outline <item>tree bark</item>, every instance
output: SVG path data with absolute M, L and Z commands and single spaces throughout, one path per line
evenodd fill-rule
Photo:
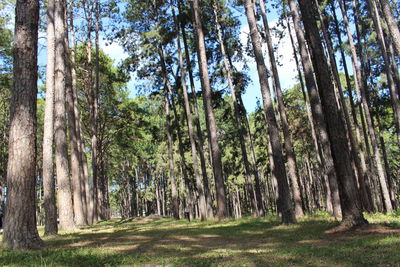
M 380 183 L 381 187 L 386 210 L 389 212 L 392 211 L 392 207 L 391 203 L 387 184 L 382 161 L 375 132 L 373 125 L 372 116 L 366 96 L 366 89 L 363 85 L 363 79 L 361 71 L 359 67 L 359 60 L 353 38 L 351 32 L 350 27 L 347 16 L 346 8 L 344 4 L 343 0 L 340 0 L 339 2 L 344 22 L 345 22 L 347 34 L 349 42 L 353 68 L 355 75 L 355 85 L 356 91 L 361 98 L 362 103 L 365 114 L 366 119 L 371 140 L 375 162 L 378 172 L 378 176 Z
M 8 164 L 7 171 L 7 195 L 3 239 L 3 244 L 6 248 L 15 249 L 25 249 L 38 248 L 43 246 L 36 227 L 36 205 L 35 200 L 36 170 L 36 135 L 37 123 L 36 110 L 38 69 L 37 65 L 39 9 L 39 0 L 16 1 L 15 18 L 15 29 L 13 53 L 14 64 L 13 73 L 13 87 L 11 99 Z
M 185 25 L 181 25 L 182 36 L 185 52 L 187 70 L 188 70 L 190 84 L 192 96 L 192 100 L 194 109 L 194 115 L 193 120 L 196 127 L 196 133 L 197 139 L 196 145 L 199 152 L 200 164 L 203 180 L 204 194 L 205 194 L 207 213 L 207 218 L 211 218 L 214 217 L 213 210 L 211 194 L 210 192 L 208 178 L 206 163 L 204 152 L 204 138 L 201 127 L 199 118 L 200 118 L 198 105 L 197 100 L 197 96 L 196 89 L 193 76 L 189 51 L 187 42 L 185 29 Z
M 277 204 L 278 210 L 282 215 L 282 223 L 289 224 L 296 222 L 290 197 L 288 181 L 287 179 L 282 149 L 282 145 L 277 123 L 272 103 L 267 77 L 267 71 L 263 57 L 260 38 L 258 33 L 254 11 L 254 5 L 251 0 L 246 0 L 245 3 L 246 14 L 249 26 L 251 39 L 257 65 L 257 67 L 264 107 L 265 116 L 267 120 L 269 138 L 271 142 L 274 165 L 273 171 L 276 177 L 278 185 L 278 195 Z
M 187 89 L 186 78 L 186 68 L 184 64 L 184 61 L 181 46 L 180 33 L 179 35 L 180 29 L 179 24 L 180 23 L 176 22 L 177 36 L 177 44 L 179 61 L 179 65 L 181 73 L 181 84 L 183 93 L 184 107 L 188 129 L 189 138 L 191 146 L 191 151 L 196 184 L 197 191 L 199 195 L 199 199 L 198 204 L 199 208 L 200 218 L 202 221 L 207 219 L 207 213 L 206 200 L 203 183 L 199 170 L 199 167 L 197 155 L 197 151 L 195 139 L 195 135 L 193 127 L 193 121 Z
M 327 62 L 322 45 L 322 41 L 319 32 L 313 11 L 308 0 L 299 0 L 299 4 L 302 14 L 306 36 L 308 37 L 308 42 L 316 76 L 327 126 L 335 168 L 337 174 L 339 190 L 342 206 L 343 217 L 342 226 L 349 227 L 357 225 L 361 225 L 367 223 L 363 216 L 360 200 L 358 194 L 354 175 L 351 164 L 351 158 L 347 140 L 346 129 L 345 124 L 336 104 L 335 91 Z M 311 6 L 315 7 L 314 2 Z M 294 0 L 289 1 L 294 3 Z
M 304 217 L 304 213 L 302 209 L 302 200 L 300 190 L 298 184 L 298 176 L 296 163 L 296 159 L 293 147 L 292 139 L 289 128 L 283 97 L 277 65 L 272 44 L 272 39 L 268 23 L 265 7 L 264 0 L 260 0 L 259 2 L 261 14 L 263 20 L 264 30 L 272 72 L 274 79 L 273 79 L 276 91 L 276 94 L 278 102 L 278 107 L 281 120 L 282 127 L 284 138 L 284 145 L 286 153 L 288 172 L 289 177 L 292 185 L 292 192 L 294 201 L 295 213 L 296 218 L 300 218 Z
M 364 151 L 361 138 L 361 133 L 356 111 L 355 106 L 352 89 L 352 86 L 348 69 L 344 52 L 343 48 L 341 35 L 339 25 L 337 18 L 334 4 L 331 1 L 331 7 L 335 24 L 335 29 L 339 44 L 339 48 L 345 74 L 347 87 L 347 91 L 349 95 L 350 107 L 351 113 L 356 134 L 356 141 L 357 141 L 354 145 L 354 150 L 356 153 L 355 157 L 359 160 L 360 168 L 358 168 L 362 202 L 363 206 L 366 211 L 372 211 L 372 204 L 368 195 L 366 184 L 366 181 L 368 181 L 368 171 L 366 163 Z M 363 111 L 359 100 L 357 104 L 361 116 L 363 116 Z M 368 137 L 365 133 L 364 137 L 366 142 L 366 147 L 369 147 Z
M 390 5 L 388 0 L 379 0 L 386 21 L 388 25 L 389 30 L 391 34 L 396 51 L 399 56 L 400 54 L 400 31 L 397 22 L 393 16 L 391 12 L 392 9 Z
M 203 94 L 203 101 L 208 133 L 208 137 L 211 149 L 211 153 L 216 190 L 217 210 L 217 215 L 220 220 L 226 219 L 227 216 L 225 188 L 224 179 L 222 169 L 221 153 L 218 142 L 217 127 L 212 102 L 212 91 L 209 78 L 204 35 L 202 27 L 201 11 L 200 7 L 199 0 L 191 0 L 192 4 L 193 18 L 196 35 L 196 42 L 198 57 L 200 74 L 200 78 Z
M 224 44 L 221 27 L 219 21 L 219 12 L 217 4 L 213 1 L 213 6 L 218 40 L 220 44 L 221 53 L 223 58 L 223 62 L 225 70 L 225 75 L 228 82 L 228 86 L 230 91 L 231 97 L 231 103 L 234 117 L 237 129 L 237 138 L 238 136 L 245 172 L 245 188 L 248 194 L 250 199 L 252 215 L 255 217 L 259 216 L 259 211 L 257 206 L 257 202 L 255 193 L 251 179 L 251 170 L 248 158 L 244 135 L 243 132 L 243 124 L 240 115 L 239 111 L 238 102 L 232 78 L 232 70 L 230 67 L 225 46 Z
M 337 184 L 337 178 L 334 164 L 329 136 L 323 109 L 318 92 L 317 84 L 315 83 L 312 63 L 306 45 L 306 40 L 302 29 L 298 10 L 294 0 L 290 0 L 289 4 L 294 24 L 294 27 L 298 42 L 301 59 L 305 76 L 305 80 L 306 84 L 311 107 L 312 114 L 314 119 L 317 136 L 321 145 L 323 155 L 322 158 L 322 162 L 324 166 L 324 172 L 327 176 L 329 180 L 330 190 L 332 195 L 333 215 L 340 218 L 342 214 L 340 204 L 339 190 Z
M 66 72 L 66 64 L 65 60 L 66 48 L 65 37 L 66 33 L 65 28 L 65 1 L 61 0 L 56 0 L 55 13 L 55 30 L 56 52 L 55 75 L 55 137 L 56 159 L 56 165 L 58 192 L 59 218 L 60 224 L 60 228 L 64 230 L 75 230 L 74 219 L 74 215 L 72 199 L 72 193 L 71 182 L 69 172 L 66 127 L 66 111 L 65 107 L 66 99 L 65 100 L 66 92 L 65 78 Z
M 55 195 L 55 181 L 53 159 L 54 126 L 54 88 L 55 54 L 55 43 L 54 12 L 55 4 L 54 0 L 49 0 L 47 4 L 47 55 L 46 78 L 46 91 L 45 114 L 44 122 L 43 145 L 43 173 L 42 177 L 43 181 L 44 201 L 45 219 L 45 235 L 54 235 L 58 233 L 56 200 Z

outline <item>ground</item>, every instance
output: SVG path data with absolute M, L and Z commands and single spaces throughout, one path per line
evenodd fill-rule
M 400 266 L 400 217 L 395 215 L 367 215 L 370 225 L 350 231 L 332 233 L 328 231 L 339 224 L 323 213 L 300 220 L 298 224 L 289 226 L 280 226 L 277 218 L 271 217 L 259 219 L 247 218 L 222 222 L 211 221 L 203 222 L 196 221 L 192 223 L 154 216 L 129 220 L 115 219 L 100 223 L 92 227 L 86 227 L 77 232 L 71 233 L 64 232 L 56 237 L 43 237 L 47 247 L 41 250 L 15 252 L 0 249 L 0 266 L 144 266 L 272 266 Z

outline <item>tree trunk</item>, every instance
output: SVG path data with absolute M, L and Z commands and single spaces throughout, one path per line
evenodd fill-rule
M 66 96 L 67 110 L 69 135 L 69 139 L 71 155 L 70 163 L 71 175 L 73 198 L 74 219 L 75 225 L 87 225 L 84 201 L 85 203 L 85 192 L 81 182 L 81 168 L 80 166 L 81 162 L 80 158 L 81 156 L 78 141 L 74 102 L 73 89 L 72 67 L 71 62 L 71 54 L 69 50 L 68 31 L 67 17 L 66 16 L 65 25 L 65 33 L 66 31 L 65 39 L 66 49 L 65 58 L 65 76 Z
M 196 35 L 196 43 L 198 56 L 200 76 L 201 86 L 202 84 L 204 108 L 208 133 L 208 137 L 211 149 L 211 153 L 213 165 L 213 170 L 216 189 L 217 211 L 217 215 L 220 220 L 227 218 L 226 200 L 224 179 L 222 169 L 221 153 L 218 142 L 217 127 L 212 104 L 212 91 L 209 78 L 204 35 L 202 27 L 201 12 L 199 0 L 192 0 L 193 18 Z
M 75 121 L 79 154 L 79 161 L 80 159 L 79 167 L 81 188 L 82 188 L 85 199 L 83 199 L 85 216 L 88 224 L 92 224 L 92 217 L 91 213 L 92 209 L 90 205 L 90 197 L 88 177 L 88 166 L 84 143 L 83 139 L 81 120 L 81 115 L 79 110 L 77 89 L 76 82 L 77 84 L 75 61 L 75 33 L 74 29 L 73 6 L 73 2 L 74 1 L 70 0 L 69 8 L 70 7 L 69 13 L 70 29 L 70 51 L 72 83 L 72 87 L 73 101 Z
M 330 140 L 333 158 L 338 180 L 339 191 L 342 205 L 343 218 L 342 225 L 348 227 L 367 223 L 363 216 L 360 200 L 358 194 L 354 175 L 351 164 L 351 158 L 347 140 L 346 129 L 345 124 L 336 104 L 335 91 L 322 45 L 321 39 L 313 11 L 308 0 L 299 0 L 299 4 L 302 14 L 306 36 L 308 37 L 309 45 L 320 94 Z M 312 6 L 316 7 L 313 2 Z M 289 1 L 294 3 L 294 0 Z
M 14 54 L 13 85 L 10 115 L 9 148 L 7 176 L 7 195 L 3 239 L 3 246 L 12 249 L 23 249 L 38 248 L 43 246 L 36 227 L 36 205 L 35 200 L 36 170 L 36 134 L 37 120 L 36 116 L 37 82 L 38 75 L 37 62 L 38 29 L 39 17 L 39 1 L 17 1 L 16 5 L 15 22 Z
M 260 38 L 258 33 L 254 11 L 254 5 L 251 0 L 246 0 L 245 2 L 246 14 L 249 26 L 251 39 L 257 65 L 259 79 L 263 100 L 265 116 L 267 120 L 269 137 L 272 147 L 272 155 L 274 163 L 273 171 L 276 177 L 278 185 L 278 190 L 279 192 L 277 202 L 278 210 L 282 215 L 282 223 L 287 224 L 295 223 L 295 218 L 291 202 L 283 155 L 282 150 L 282 145 L 277 123 L 272 103 L 267 77 L 267 71 L 263 57 Z
M 179 202 L 176 183 L 175 178 L 174 161 L 173 140 L 173 136 L 171 124 L 170 107 L 169 97 L 169 93 L 167 87 L 167 78 L 163 74 L 164 90 L 164 100 L 166 120 L 166 132 L 168 144 L 169 165 L 169 169 L 171 186 L 172 208 L 173 213 L 173 217 L 177 220 L 179 219 Z
M 400 32 L 397 21 L 396 21 L 391 12 L 392 9 L 390 5 L 388 0 L 379 0 L 384 16 L 393 40 L 393 42 L 395 46 L 397 54 L 400 55 Z
M 356 153 L 355 157 L 359 160 L 360 168 L 358 168 L 362 202 L 364 209 L 369 212 L 372 211 L 372 204 L 368 195 L 366 181 L 368 181 L 368 171 L 366 163 L 364 151 L 362 143 L 359 123 L 357 117 L 353 95 L 352 86 L 345 56 L 342 44 L 342 40 L 339 25 L 336 14 L 335 8 L 332 1 L 331 6 L 334 19 L 335 25 L 336 34 L 338 39 L 340 52 L 346 79 L 347 89 L 349 96 L 351 114 L 353 119 L 353 123 L 355 127 L 356 135 L 356 141 L 357 141 L 354 145 L 354 150 Z M 360 103 L 357 104 L 361 116 L 363 116 L 363 111 Z M 368 147 L 368 137 L 365 133 L 364 137 L 366 142 L 366 147 Z
M 55 41 L 54 14 L 55 3 L 54 0 L 49 0 L 47 4 L 47 55 L 46 78 L 46 94 L 44 126 L 43 141 L 43 173 L 42 177 L 43 181 L 44 201 L 45 219 L 45 235 L 54 235 L 58 233 L 56 200 L 55 195 L 55 181 L 53 159 L 54 126 L 54 88 L 55 54 Z
M 359 61 L 354 42 L 351 32 L 346 10 L 343 0 L 340 0 L 339 2 L 344 22 L 345 22 L 347 34 L 349 42 L 353 68 L 355 75 L 355 85 L 356 91 L 361 98 L 362 103 L 365 114 L 366 119 L 371 140 L 375 162 L 378 172 L 378 176 L 382 190 L 385 207 L 388 212 L 392 211 L 392 207 L 389 194 L 382 162 L 374 127 L 373 128 L 372 116 L 366 96 L 366 89 L 363 85 L 363 79 L 361 71 L 359 67 Z
M 56 46 L 55 81 L 55 138 L 56 160 L 56 165 L 58 192 L 59 218 L 60 224 L 60 228 L 64 230 L 75 230 L 74 219 L 74 215 L 72 199 L 72 193 L 71 182 L 69 173 L 66 128 L 65 104 L 66 88 L 65 84 L 66 66 L 65 58 L 66 50 L 65 37 L 66 33 L 64 24 L 65 22 L 65 1 L 61 0 L 56 0 L 55 17 L 55 38 Z
M 264 0 L 260 0 L 259 4 L 264 27 L 265 38 L 267 45 L 270 62 L 273 75 L 274 79 L 273 79 L 276 91 L 277 98 L 278 102 L 278 107 L 281 120 L 282 127 L 284 138 L 284 145 L 286 152 L 287 163 L 288 169 L 288 173 L 292 186 L 293 199 L 294 199 L 295 214 L 296 218 L 300 218 L 304 217 L 304 213 L 302 209 L 302 200 L 298 184 L 298 176 L 297 172 L 296 159 L 293 147 L 292 140 L 287 119 L 286 111 L 285 109 L 278 70 L 273 48 L 272 43 L 272 39 L 268 23 L 265 7 Z
M 193 120 L 196 126 L 197 133 L 197 137 L 198 141 L 196 143 L 199 152 L 200 162 L 203 180 L 204 193 L 206 201 L 207 214 L 207 218 L 211 218 L 214 217 L 213 210 L 211 194 L 210 192 L 208 178 L 205 158 L 204 153 L 204 139 L 200 123 L 199 109 L 198 107 L 196 90 L 193 75 L 191 64 L 189 49 L 188 47 L 184 22 L 182 20 L 181 25 L 182 39 L 184 44 L 185 56 L 186 60 L 186 64 L 189 76 L 190 86 L 191 86 L 192 100 L 194 108 L 194 115 Z M 179 12 L 181 12 L 181 0 L 178 1 Z
M 306 84 L 311 107 L 312 114 L 314 119 L 317 137 L 321 146 L 323 155 L 322 160 L 323 166 L 325 166 L 324 171 L 329 180 L 330 190 L 332 195 L 333 215 L 336 217 L 341 217 L 341 210 L 339 192 L 334 164 L 328 132 L 323 110 L 318 92 L 317 85 L 314 79 L 314 74 L 312 65 L 306 45 L 306 40 L 300 22 L 299 16 L 295 2 L 293 0 L 289 1 L 291 13 L 293 19 L 295 32 L 297 37 L 301 59 L 305 76 L 305 80 Z
M 187 90 L 186 79 L 186 68 L 184 64 L 183 56 L 181 48 L 181 43 L 179 31 L 179 25 L 176 21 L 177 37 L 177 44 L 179 61 L 179 65 L 181 73 L 181 83 L 183 94 L 184 103 L 184 107 L 188 129 L 189 138 L 191 146 L 191 151 L 193 164 L 193 168 L 195 176 L 196 184 L 197 191 L 199 195 L 199 202 L 198 204 L 199 208 L 200 218 L 203 222 L 203 220 L 207 219 L 207 211 L 205 194 L 202 179 L 199 171 L 199 167 L 197 155 L 197 151 L 193 126 L 192 111 L 191 113 L 189 98 Z
M 232 101 L 231 102 L 234 113 L 233 115 L 234 117 L 237 129 L 237 136 L 239 140 L 243 163 L 245 168 L 245 188 L 249 196 L 251 205 L 252 214 L 254 217 L 259 216 L 256 197 L 255 193 L 251 179 L 251 170 L 247 154 L 247 150 L 244 137 L 243 130 L 243 125 L 239 111 L 238 102 L 236 98 L 236 94 L 232 78 L 232 70 L 230 67 L 224 43 L 221 28 L 219 21 L 219 12 L 217 4 L 214 2 L 213 6 L 218 40 L 220 44 L 221 52 L 223 58 L 223 62 L 225 70 L 226 79 L 227 79 Z

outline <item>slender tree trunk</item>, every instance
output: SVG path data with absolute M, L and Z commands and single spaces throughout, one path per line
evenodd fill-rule
M 200 123 L 199 109 L 198 107 L 196 90 L 191 65 L 190 55 L 188 46 L 187 41 L 184 22 L 182 22 L 181 25 L 182 38 L 184 45 L 186 64 L 189 76 L 190 86 L 191 86 L 192 100 L 194 108 L 194 117 L 193 119 L 196 126 L 197 134 L 197 146 L 199 153 L 201 170 L 203 179 L 204 193 L 206 201 L 207 213 L 207 218 L 211 218 L 214 216 L 213 211 L 212 203 L 212 199 L 209 187 L 208 177 L 207 173 L 206 162 L 204 154 L 204 139 Z M 179 13 L 181 11 L 181 0 L 178 0 Z
M 264 28 L 265 38 L 267 45 L 270 62 L 273 75 L 276 92 L 278 103 L 278 107 L 281 120 L 282 127 L 284 138 L 284 145 L 286 152 L 288 170 L 288 174 L 292 185 L 292 192 L 294 201 L 295 213 L 296 218 L 300 218 L 304 217 L 304 213 L 302 209 L 302 200 L 298 184 L 298 176 L 297 172 L 296 159 L 293 147 L 291 134 L 290 133 L 285 107 L 283 101 L 283 97 L 277 65 L 272 44 L 272 39 L 268 23 L 265 7 L 264 0 L 260 0 L 259 2 L 261 14 L 263 21 Z
M 274 165 L 273 171 L 277 179 L 279 192 L 277 202 L 278 210 L 282 215 L 282 223 L 289 224 L 296 222 L 291 202 L 289 190 L 289 186 L 287 178 L 282 150 L 282 145 L 277 123 L 272 103 L 267 77 L 267 71 L 263 57 L 260 38 L 258 34 L 254 9 L 254 5 L 251 0 L 246 0 L 245 3 L 246 14 L 249 26 L 251 39 L 257 65 L 259 79 L 263 100 L 265 116 L 267 120 L 269 137 L 272 147 L 272 154 Z
M 67 21 L 68 17 L 65 17 L 65 33 L 66 31 L 65 40 L 66 47 L 65 60 L 65 74 L 66 98 L 68 122 L 69 136 L 70 149 L 71 153 L 70 164 L 72 188 L 73 199 L 74 219 L 75 225 L 86 225 L 88 224 L 86 219 L 84 207 L 85 196 L 85 192 L 81 182 L 81 173 L 80 162 L 81 164 L 80 155 L 81 157 L 78 141 L 74 102 L 73 89 L 72 67 L 70 57 L 71 59 L 71 55 L 69 50 L 68 31 L 68 25 Z
M 224 179 L 222 169 L 221 153 L 218 142 L 217 127 L 212 102 L 212 91 L 209 78 L 204 35 L 202 27 L 201 10 L 199 0 L 192 0 L 192 5 L 194 26 L 196 34 L 196 43 L 199 63 L 200 77 L 203 93 L 203 100 L 208 132 L 208 137 L 211 149 L 211 153 L 213 165 L 213 170 L 216 189 L 217 211 L 217 215 L 220 220 L 227 218 L 226 200 Z
M 73 102 L 75 121 L 79 154 L 79 168 L 80 182 L 83 193 L 83 197 L 82 201 L 84 206 L 84 213 L 88 224 L 92 224 L 92 220 L 90 204 L 90 196 L 88 178 L 88 166 L 83 138 L 81 120 L 81 115 L 79 110 L 77 88 L 76 89 L 77 80 L 76 76 L 75 51 L 75 34 L 74 27 L 73 6 L 73 2 L 74 1 L 70 0 L 69 21 L 70 19 L 70 51 L 72 83 L 72 88 Z
M 37 56 L 39 9 L 39 1 L 16 1 L 14 50 L 13 57 L 14 61 L 13 76 L 13 87 L 11 99 L 9 142 L 9 148 L 7 178 L 7 195 L 3 239 L 3 246 L 12 249 L 24 249 L 37 248 L 43 246 L 36 227 L 36 205 L 35 200 L 36 170 L 36 134 L 37 120 L 36 115 L 37 81 L 38 76 L 37 67 Z
M 191 146 L 191 150 L 193 165 L 194 172 L 196 181 L 196 186 L 199 196 L 199 207 L 200 219 L 203 220 L 207 219 L 207 211 L 205 193 L 201 175 L 200 175 L 197 155 L 197 151 L 195 139 L 195 135 L 193 127 L 193 121 L 187 89 L 186 80 L 186 68 L 184 64 L 183 54 L 182 54 L 180 37 L 179 30 L 179 24 L 180 23 L 176 22 L 177 35 L 177 44 L 179 60 L 179 64 L 181 73 L 181 82 L 183 94 L 184 103 L 184 107 L 188 129 L 189 138 Z
M 166 132 L 168 144 L 169 165 L 169 169 L 171 186 L 172 208 L 173 213 L 173 217 L 177 220 L 179 219 L 179 202 L 177 188 L 175 178 L 174 161 L 173 140 L 173 136 L 171 124 L 170 108 L 169 93 L 167 87 L 167 77 L 163 71 L 164 93 L 165 114 L 166 116 Z
M 345 56 L 343 49 L 342 40 L 339 25 L 337 18 L 334 4 L 331 1 L 331 7 L 334 19 L 335 24 L 335 28 L 338 40 L 340 52 L 346 79 L 347 89 L 348 95 L 349 93 L 350 108 L 356 133 L 356 141 L 353 146 L 353 151 L 356 152 L 354 156 L 359 162 L 359 168 L 357 168 L 358 172 L 362 202 L 363 206 L 366 211 L 372 211 L 372 208 L 370 198 L 368 195 L 366 181 L 368 181 L 368 173 L 362 141 L 359 123 L 357 117 L 353 95 L 352 86 Z M 360 116 L 363 116 L 363 112 L 360 101 L 357 101 L 360 114 Z M 364 135 L 367 147 L 368 145 L 368 139 L 367 135 Z
M 342 226 L 349 227 L 367 223 L 363 216 L 361 205 L 357 190 L 356 183 L 351 164 L 351 158 L 347 140 L 346 129 L 345 124 L 336 104 L 335 91 L 322 45 L 322 41 L 319 32 L 313 11 L 308 0 L 299 0 L 299 5 L 301 10 L 305 31 L 308 38 L 310 50 L 318 85 L 327 125 L 335 167 L 338 179 L 339 191 L 341 198 L 343 217 Z M 294 3 L 294 0 L 289 1 Z
M 382 27 L 381 24 L 381 20 L 375 0 L 368 0 L 369 7 L 370 11 L 374 24 L 375 30 L 377 34 L 378 43 L 379 43 L 384 61 L 384 67 L 386 74 L 391 97 L 394 116 L 394 122 L 396 127 L 398 142 L 400 145 L 400 104 L 399 95 L 395 87 L 393 76 L 391 70 L 391 64 L 389 58 Z M 392 35 L 393 42 L 400 45 L 400 33 L 397 25 L 393 18 L 388 17 L 391 15 L 388 4 L 386 0 L 382 0 L 385 17 L 389 25 L 389 29 Z M 395 46 L 396 50 L 399 47 Z
M 363 85 L 363 79 L 361 71 L 359 67 L 359 61 L 354 42 L 351 32 L 346 10 L 343 0 L 339 1 L 339 2 L 342 13 L 342 16 L 346 26 L 346 29 L 349 42 L 353 68 L 355 75 L 355 86 L 356 90 L 361 97 L 362 104 L 365 112 L 366 118 L 367 123 L 371 140 L 375 162 L 378 170 L 378 176 L 380 183 L 383 195 L 386 210 L 390 212 L 392 209 L 389 193 L 387 185 L 380 153 L 374 127 L 373 128 L 372 116 L 366 96 L 365 89 Z
M 46 91 L 45 114 L 44 123 L 43 146 L 43 173 L 42 177 L 43 181 L 44 201 L 45 219 L 45 235 L 54 235 L 58 233 L 56 200 L 55 195 L 55 181 L 53 159 L 54 126 L 54 88 L 55 54 L 55 44 L 54 11 L 55 5 L 54 0 L 49 0 L 47 4 L 47 55 L 46 78 Z
M 393 16 L 391 11 L 392 9 L 390 5 L 388 0 L 379 0 L 383 13 L 391 35 L 398 55 L 400 55 L 400 31 L 398 25 L 398 23 Z
M 324 115 L 323 108 L 321 104 L 316 83 L 315 84 L 314 75 L 312 64 L 306 45 L 306 40 L 300 22 L 299 16 L 295 2 L 291 0 L 289 4 L 294 24 L 295 31 L 298 42 L 301 59 L 305 76 L 305 80 L 311 107 L 312 115 L 314 119 L 317 136 L 322 149 L 323 156 L 321 157 L 323 166 L 325 166 L 324 171 L 328 178 L 332 197 L 333 213 L 334 217 L 341 217 L 342 213 L 340 203 L 339 191 L 337 183 L 337 179 L 332 154 L 328 131 Z
M 239 140 L 243 163 L 245 168 L 245 188 L 249 196 L 250 200 L 252 213 L 254 217 L 259 216 L 256 197 L 255 193 L 251 179 L 251 170 L 247 154 L 247 150 L 244 137 L 243 130 L 243 126 L 240 115 L 239 111 L 238 102 L 236 98 L 236 94 L 232 78 L 232 70 L 230 67 L 223 39 L 221 28 L 219 21 L 219 11 L 216 3 L 214 1 L 214 6 L 213 6 L 218 39 L 220 44 L 221 53 L 223 58 L 223 62 L 225 70 L 226 79 L 227 79 L 232 101 L 232 108 L 234 112 L 234 117 L 237 129 L 237 136 Z
M 60 228 L 64 230 L 75 230 L 74 219 L 74 213 L 72 199 L 72 190 L 68 162 L 67 140 L 66 131 L 66 112 L 65 108 L 66 98 L 65 100 L 66 92 L 65 78 L 66 72 L 66 64 L 65 60 L 66 48 L 65 37 L 66 33 L 64 24 L 65 24 L 65 0 L 56 0 L 55 11 L 55 33 L 56 51 L 55 74 L 55 138 L 56 160 L 56 165 L 58 192 L 59 218 L 60 224 Z
M 245 127 L 246 132 L 245 130 L 246 137 L 250 146 L 251 155 L 255 180 L 255 191 L 257 200 L 257 204 L 259 216 L 264 216 L 265 214 L 265 204 L 264 206 L 261 190 L 261 183 L 259 175 L 259 171 L 258 169 L 256 156 L 254 148 L 254 144 L 253 137 L 251 132 L 249 123 L 244 105 L 242 98 L 240 94 L 238 94 L 238 98 L 240 106 L 241 107 L 244 119 Z

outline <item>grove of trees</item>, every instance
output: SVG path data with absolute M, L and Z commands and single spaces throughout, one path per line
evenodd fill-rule
M 341 222 L 340 227 L 346 229 L 367 224 L 364 213 L 390 213 L 398 210 L 400 199 L 400 76 L 398 68 L 400 57 L 400 3 L 389 0 L 125 0 L 45 0 L 0 0 L 0 207 L 3 214 L 3 246 L 13 249 L 30 249 L 44 246 L 36 225 L 44 225 L 44 235 L 56 235 L 59 230 L 72 231 L 118 215 L 125 219 L 153 214 L 181 219 L 220 220 L 245 216 L 261 217 L 270 214 L 280 216 L 282 224 L 293 224 L 305 215 L 325 211 Z M 104 44 L 122 46 L 127 57 L 118 63 L 107 54 Z M 296 84 L 284 89 L 285 72 L 296 72 Z M 277 45 L 287 40 L 292 48 L 282 55 Z M 282 57 L 291 57 L 290 65 L 282 65 Z M 253 95 L 252 104 L 243 96 Z

